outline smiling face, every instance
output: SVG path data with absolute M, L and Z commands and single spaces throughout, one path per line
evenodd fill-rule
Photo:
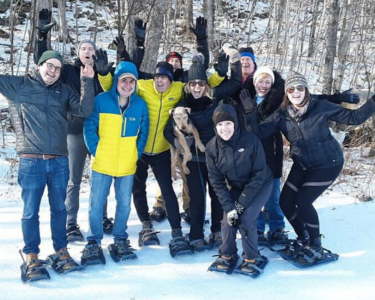
M 172 65 L 173 67 L 173 72 L 178 69 L 181 69 L 181 63 L 179 59 L 177 58 L 172 58 L 168 60 L 168 63 Z
M 289 86 L 287 90 L 287 95 L 289 100 L 292 104 L 294 107 L 299 108 L 303 107 L 304 103 L 303 103 L 305 99 L 306 91 L 305 87 L 302 85 L 298 85 L 296 86 Z
M 60 77 L 62 64 L 61 63 L 58 59 L 52 58 L 47 60 L 40 65 L 38 67 L 39 72 L 44 82 L 47 86 L 50 85 L 54 84 L 59 78 Z
M 171 84 L 171 83 L 168 77 L 163 75 L 158 75 L 154 77 L 154 85 L 156 90 L 161 93 L 165 92 L 168 89 Z
M 117 84 L 117 91 L 122 98 L 127 98 L 131 96 L 135 90 L 136 82 L 136 81 L 134 78 L 130 77 L 126 77 L 124 78 L 118 79 Z
M 198 99 L 202 97 L 206 89 L 206 85 L 205 81 L 199 80 L 192 80 L 188 82 L 189 86 L 189 90 L 194 98 L 197 99 Z
M 255 83 L 255 88 L 256 92 L 259 97 L 265 97 L 271 89 L 272 85 L 272 79 L 270 75 L 268 74 L 264 74 L 264 73 L 257 76 Z
M 95 56 L 95 50 L 93 46 L 89 43 L 83 43 L 80 48 L 79 51 L 79 58 L 83 65 L 87 65 L 94 66 L 94 61 L 92 57 L 94 54 Z
M 253 75 L 253 74 L 255 70 L 255 66 L 253 60 L 248 56 L 242 56 L 240 62 L 241 60 L 242 73 L 242 77 L 245 78 L 249 77 L 249 76 Z
M 231 121 L 221 121 L 223 122 L 219 122 L 216 126 L 216 130 L 219 136 L 225 141 L 227 141 L 233 136 L 234 132 L 234 123 Z

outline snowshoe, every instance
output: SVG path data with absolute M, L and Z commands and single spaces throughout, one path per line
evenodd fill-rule
M 262 231 L 257 231 L 258 239 L 258 246 L 264 246 L 269 247 L 269 242 Z
M 217 248 L 221 246 L 222 242 L 222 235 L 220 230 L 219 232 L 211 233 L 209 237 L 209 244 L 211 249 L 213 248 Z
M 40 280 L 50 279 L 50 276 L 46 268 L 49 264 L 49 262 L 47 261 L 38 259 L 38 255 L 36 254 L 27 254 L 26 257 L 26 261 L 25 261 L 23 256 L 21 250 L 19 252 L 22 258 L 23 262 L 24 263 L 20 266 L 21 272 L 21 279 L 23 283 L 27 283 Z
M 108 248 L 110 254 L 112 259 L 116 262 L 127 260 L 132 260 L 137 258 L 137 255 L 132 251 L 136 251 L 130 245 L 130 241 L 127 239 L 123 239 L 119 241 L 109 245 Z
M 183 237 L 182 232 L 180 228 L 176 229 L 172 229 L 172 239 L 169 243 L 170 254 L 173 258 L 175 257 L 182 256 L 191 255 L 194 253 L 193 252 L 190 248 L 185 238 Z
M 232 274 L 236 266 L 239 257 L 236 253 L 235 255 L 231 256 L 231 259 L 225 259 L 220 256 L 212 263 L 208 269 L 208 271 L 223 272 L 229 275 L 230 274 Z
M 142 224 L 142 229 L 140 233 L 139 234 L 139 238 L 138 243 L 139 247 L 154 245 L 160 245 L 160 242 L 156 234 L 161 232 L 157 231 L 153 228 L 152 221 L 143 221 Z
M 240 274 L 252 277 L 252 278 L 256 278 L 264 272 L 264 267 L 268 264 L 269 260 L 264 256 L 261 255 L 255 258 L 255 262 L 248 262 L 244 260 L 241 265 L 237 267 L 234 271 L 234 273 Z
M 156 222 L 160 222 L 166 219 L 166 211 L 163 207 L 159 207 L 159 206 L 157 207 L 153 207 L 153 209 L 151 213 L 150 214 L 150 218 L 151 220 Z
M 279 228 L 277 230 L 272 233 L 269 230 L 267 233 L 267 239 L 270 246 L 277 244 L 278 245 L 287 245 L 289 242 L 288 235 L 283 229 Z
M 288 241 L 283 248 L 277 250 L 274 246 L 270 246 L 270 251 L 274 251 L 278 254 L 284 259 L 288 261 L 295 259 L 295 258 L 303 252 L 304 248 L 309 242 L 309 236 L 307 230 L 304 230 L 301 236 L 298 236 L 297 239 L 288 239 Z M 280 244 L 275 244 L 276 246 Z
M 189 241 L 189 245 L 191 249 L 195 252 L 202 252 L 211 248 L 209 244 L 203 239 L 199 239 L 195 240 Z
M 67 228 L 66 234 L 68 242 L 70 243 L 78 241 L 84 241 L 84 238 L 80 230 L 80 226 L 78 225 L 72 225 Z
M 112 234 L 113 228 L 113 218 L 109 218 L 105 217 L 104 219 L 103 217 L 103 232 L 106 234 Z
M 106 262 L 101 246 L 95 241 L 89 241 L 82 252 L 81 260 L 81 264 L 82 266 L 91 265 L 102 264 L 106 264 Z
M 62 248 L 62 249 L 58 251 L 54 254 L 48 256 L 47 259 L 50 263 L 55 272 L 59 274 L 65 274 L 73 271 L 77 271 L 83 269 L 83 267 L 76 263 L 71 257 L 67 250 L 67 248 Z

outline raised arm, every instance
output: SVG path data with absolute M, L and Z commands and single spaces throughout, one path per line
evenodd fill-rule
M 52 13 L 50 10 L 46 9 L 42 9 L 39 13 L 39 20 L 37 28 L 37 36 L 35 40 L 34 51 L 34 63 L 37 65 L 38 62 L 43 53 L 48 50 L 47 47 L 47 41 L 48 33 L 51 29 L 56 23 L 52 21 Z
M 204 68 L 207 70 L 209 66 L 209 61 L 210 61 L 208 45 L 207 36 L 207 20 L 203 17 L 197 17 L 196 20 L 196 25 L 194 29 L 194 27 L 190 27 L 190 29 L 194 34 L 196 36 L 197 46 L 197 51 L 203 54 L 204 58 Z

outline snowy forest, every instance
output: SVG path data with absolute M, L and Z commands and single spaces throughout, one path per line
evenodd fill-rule
M 36 68 L 33 56 L 40 10 L 51 9 L 53 26 L 48 35 L 48 46 L 62 54 L 65 63 L 72 63 L 77 56 L 79 42 L 88 38 L 107 51 L 110 62 L 116 63 L 116 47 L 113 41 L 118 36 L 123 36 L 131 57 L 136 48 L 135 21 L 140 19 L 147 23 L 145 45 L 145 55 L 140 69 L 152 74 L 157 63 L 173 50 L 183 55 L 183 69 L 188 70 L 193 56 L 197 53 L 196 38 L 189 28 L 195 26 L 196 18 L 201 16 L 207 19 L 207 37 L 210 50 L 214 48 L 214 41 L 228 42 L 238 48 L 252 46 L 258 66 L 269 66 L 286 78 L 292 71 L 302 73 L 309 83 L 309 91 L 315 94 L 334 94 L 350 89 L 360 97 L 359 104 L 341 103 L 345 108 L 356 109 L 375 93 L 375 0 L 117 0 L 0 0 L 0 74 L 23 76 Z M 211 250 L 189 257 L 171 258 L 167 249 L 171 231 L 167 220 L 156 224 L 154 228 L 160 232 L 160 246 L 137 248 L 137 260 L 120 264 L 114 263 L 106 252 L 107 265 L 90 267 L 82 271 L 61 275 L 51 272 L 51 280 L 22 285 L 19 266 L 22 262 L 18 253 L 23 244 L 20 221 L 23 207 L 20 187 L 17 182 L 19 159 L 15 151 L 16 137 L 14 128 L 10 119 L 9 106 L 4 96 L 0 94 L 0 251 L 3 256 L 0 261 L 0 288 L 3 299 L 38 299 L 50 297 L 54 299 L 102 299 L 106 298 L 135 300 L 152 299 L 226 299 L 230 298 L 285 299 L 373 299 L 375 272 L 370 266 L 375 264 L 375 243 L 372 230 L 375 213 L 375 185 L 374 116 L 361 126 L 331 124 L 332 133 L 342 146 L 345 162 L 342 172 L 335 181 L 313 205 L 319 212 L 325 246 L 341 256 L 337 262 L 305 270 L 296 268 L 265 247 L 259 249 L 270 261 L 260 279 L 255 280 L 235 274 L 230 276 L 206 271 L 218 251 Z M 41 255 L 45 257 L 53 251 L 49 219 L 48 191 L 45 191 L 40 210 L 40 224 L 42 240 Z M 90 163 L 87 158 L 81 190 L 79 218 L 82 232 L 85 236 L 88 231 L 88 214 L 90 187 Z M 141 225 L 132 202 L 131 214 L 128 223 L 128 234 L 132 245 L 136 246 Z M 150 169 L 146 188 L 150 208 L 154 204 L 157 187 L 156 181 Z M 292 165 L 288 142 L 284 141 L 283 184 Z M 69 253 L 79 262 L 84 242 L 69 244 Z M 114 216 L 115 208 L 114 192 L 111 188 L 108 210 L 109 216 Z M 182 180 L 178 179 L 173 184 L 181 208 Z M 103 249 L 112 241 L 112 236 L 104 236 Z M 208 73 L 215 73 L 212 53 Z M 293 236 L 293 229 L 285 218 L 288 235 Z M 183 233 L 188 232 L 189 225 L 182 221 Z M 210 209 L 208 204 L 205 218 L 209 219 Z M 206 225 L 206 236 L 210 228 Z

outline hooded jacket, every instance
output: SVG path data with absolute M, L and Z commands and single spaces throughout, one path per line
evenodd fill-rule
M 225 111 L 230 113 L 234 117 L 235 123 L 235 130 L 233 135 L 229 141 L 224 141 L 217 135 L 207 144 L 206 151 L 206 160 L 209 179 L 220 202 L 224 210 L 228 212 L 235 209 L 234 201 L 231 199 L 228 187 L 240 190 L 241 194 L 238 200 L 245 208 L 249 206 L 252 201 L 256 201 L 256 195 L 264 184 L 272 180 L 272 174 L 266 163 L 263 148 L 259 140 L 255 135 L 240 128 L 235 110 L 231 105 L 221 105 L 215 110 L 214 114 L 219 111 Z
M 93 79 L 83 77 L 81 84 L 83 91 L 80 102 L 80 96 L 72 88 L 58 80 L 52 85 L 46 86 L 40 74 L 36 71 L 34 74 L 23 76 L 0 75 L 0 91 L 8 100 L 11 117 L 17 137 L 16 150 L 18 154 L 35 154 L 68 155 L 67 144 L 67 136 L 69 123 L 68 118 L 68 113 L 84 117 L 88 116 L 92 113 L 94 101 Z
M 332 135 L 328 125 L 328 121 L 333 121 L 341 124 L 352 125 L 359 125 L 366 121 L 375 111 L 375 103 L 373 98 L 369 99 L 363 106 L 356 110 L 350 110 L 329 102 L 311 98 L 310 102 L 305 113 L 297 120 L 290 115 L 287 110 L 280 108 L 262 123 L 258 124 L 255 112 L 249 114 L 251 122 L 251 127 L 254 133 L 261 139 L 265 138 L 279 131 L 282 132 L 290 143 L 290 156 L 294 162 L 304 169 L 313 169 L 328 168 L 340 164 L 344 161 L 343 155 L 340 144 Z
M 135 173 L 136 169 L 136 163 L 145 148 L 149 130 L 149 125 L 148 110 L 145 101 L 140 97 L 136 95 L 137 85 L 134 92 L 129 98 L 128 106 L 123 113 L 119 105 L 119 96 L 117 90 L 117 85 L 118 77 L 124 73 L 129 73 L 134 74 L 137 79 L 138 74 L 134 64 L 127 62 L 121 62 L 115 70 L 112 88 L 107 92 L 102 93 L 95 97 L 94 113 L 86 119 L 84 126 L 84 136 L 87 148 L 93 156 L 92 163 L 92 169 L 97 172 L 115 177 L 131 175 Z

